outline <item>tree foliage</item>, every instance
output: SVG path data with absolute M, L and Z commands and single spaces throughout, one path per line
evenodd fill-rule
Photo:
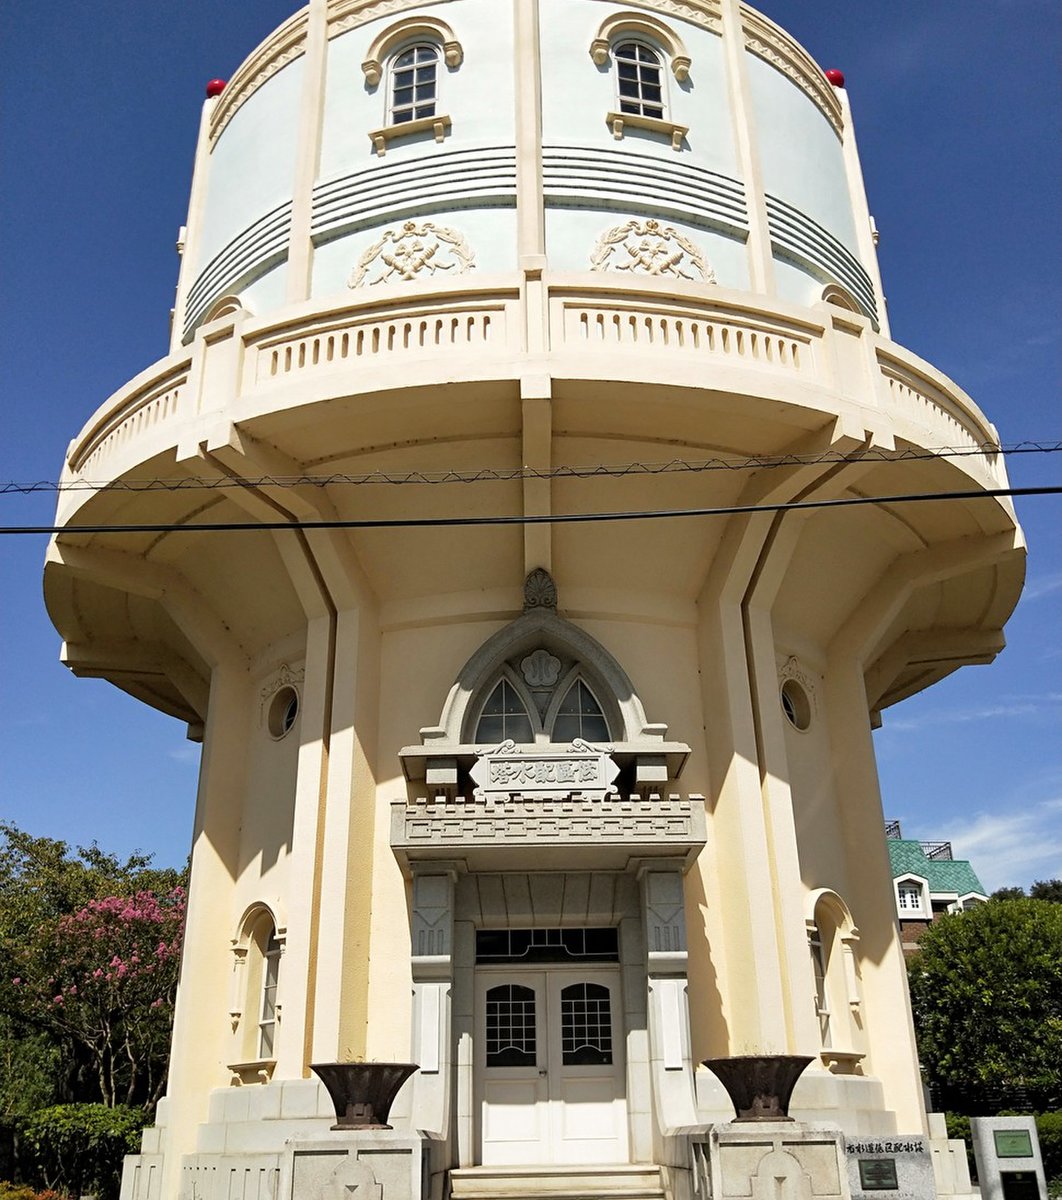
M 1019 1083 L 1052 1087 L 1062 1086 L 1062 906 L 1035 899 L 1006 899 L 942 917 L 925 931 L 910 965 L 911 993 L 921 1060 L 932 1083 L 969 1086 Z
M 10 825 L 0 827 L 0 1118 L 26 1114 L 28 1110 L 59 1101 L 150 1106 L 163 1091 L 183 917 L 185 872 L 152 868 L 150 857 L 137 854 L 123 860 L 94 846 L 72 850 L 65 842 L 32 836 Z
M 1062 879 L 1036 880 L 1029 889 L 1030 898 L 1057 903 L 1062 903 Z
M 143 1109 L 87 1104 L 56 1105 L 41 1110 L 22 1123 L 21 1136 L 27 1150 L 31 1152 L 38 1173 L 46 1187 L 71 1195 L 93 1194 L 100 1200 L 118 1200 L 122 1162 L 125 1155 L 138 1151 L 141 1131 L 146 1119 Z

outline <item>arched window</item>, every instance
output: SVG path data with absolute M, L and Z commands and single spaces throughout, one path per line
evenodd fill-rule
M 534 730 L 528 709 L 513 684 L 506 678 L 502 678 L 490 693 L 483 707 L 476 729 L 475 741 L 487 743 L 500 742 L 510 739 L 517 743 L 530 743 L 535 740 Z
M 270 924 L 262 951 L 261 990 L 259 1010 L 257 1058 L 265 1060 L 273 1058 L 276 1036 L 277 1008 L 277 993 L 281 952 L 281 946 L 274 927 Z
M 276 1059 L 281 1009 L 280 1002 L 281 962 L 284 948 L 285 932 L 265 905 L 255 904 L 245 915 L 238 935 L 233 941 L 234 963 L 230 1014 L 233 1024 L 233 1062 L 229 1067 L 242 1083 L 257 1083 L 269 1077 Z
M 658 52 L 642 42 L 634 41 L 625 41 L 613 46 L 613 57 L 615 62 L 618 108 L 621 113 L 664 120 L 665 112 L 661 58 Z
M 473 741 L 479 745 L 499 744 L 507 740 L 523 745 L 539 743 L 569 744 L 578 739 L 596 743 L 612 741 L 610 724 L 597 697 L 581 674 L 581 664 L 572 664 L 564 671 L 559 659 L 540 651 L 539 656 L 527 656 L 506 666 L 500 678 L 484 689 L 486 696 L 474 728 Z M 553 669 L 542 661 L 542 655 L 549 659 Z
M 404 49 L 391 60 L 391 69 L 389 123 L 395 125 L 433 117 L 436 113 L 440 51 L 438 45 L 424 42 Z
M 860 939 L 848 908 L 837 894 L 827 889 L 819 889 L 810 899 L 811 916 L 807 917 L 806 924 L 814 985 L 814 1001 L 823 1054 L 836 1064 L 835 1069 L 852 1069 L 864 1053 L 859 975 L 856 951 Z
M 609 741 L 610 735 L 608 725 L 600 706 L 587 684 L 581 679 L 577 679 L 568 689 L 562 700 L 553 723 L 550 741 L 557 743 L 569 743 L 578 738 L 591 742 Z

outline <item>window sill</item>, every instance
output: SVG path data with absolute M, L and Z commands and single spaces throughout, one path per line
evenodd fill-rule
M 228 1064 L 228 1070 L 233 1073 L 234 1081 L 242 1086 L 269 1083 L 276 1066 L 276 1059 L 261 1059 L 242 1063 Z
M 435 142 L 442 143 L 450 130 L 452 122 L 448 115 L 433 115 L 433 116 L 386 126 L 370 132 L 369 136 L 379 157 L 385 154 L 388 143 L 406 136 L 430 130 L 434 132 Z
M 666 120 L 627 113 L 611 112 L 606 114 L 606 119 L 616 140 L 623 140 L 625 128 L 634 128 L 665 135 L 670 139 L 673 150 L 680 151 L 683 140 L 689 132 L 688 127 L 678 125 Z
M 824 1064 L 831 1073 L 838 1074 L 854 1074 L 865 1056 L 864 1052 L 835 1049 L 823 1049 L 820 1053 L 820 1057 Z

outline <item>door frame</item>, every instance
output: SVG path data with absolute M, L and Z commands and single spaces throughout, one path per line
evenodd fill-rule
M 627 1162 L 630 1158 L 630 1116 L 625 989 L 621 962 L 545 962 L 522 964 L 486 964 L 475 967 L 473 1060 L 474 1134 L 477 1163 L 485 1162 L 483 1118 L 489 1082 L 534 1084 L 534 1124 L 537 1129 L 535 1156 L 509 1159 L 506 1165 L 527 1165 L 538 1162 L 562 1164 L 565 1160 L 562 1129 L 566 1077 L 573 1085 L 580 1077 L 588 1083 L 596 1078 L 612 1080 L 613 1102 L 620 1102 L 623 1114 L 615 1136 L 616 1154 L 600 1162 Z M 533 988 L 536 996 L 536 1063 L 532 1066 L 487 1069 L 485 1061 L 485 999 L 490 988 L 507 984 Z M 576 982 L 606 984 L 610 991 L 613 1064 L 605 1066 L 565 1067 L 562 1061 L 562 994 L 565 987 Z M 511 1076 L 487 1076 L 487 1070 L 511 1072 Z M 596 1159 L 577 1158 L 571 1161 L 588 1162 Z

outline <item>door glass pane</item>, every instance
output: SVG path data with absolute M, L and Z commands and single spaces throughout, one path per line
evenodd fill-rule
M 486 994 L 485 1033 L 486 1067 L 536 1066 L 536 1012 L 535 993 L 531 988 L 515 985 L 503 985 L 489 989 Z
M 613 1061 L 612 1052 L 612 1030 L 610 992 L 606 986 L 590 983 L 578 983 L 564 988 L 561 993 L 562 1059 L 564 1065 L 611 1065 Z

